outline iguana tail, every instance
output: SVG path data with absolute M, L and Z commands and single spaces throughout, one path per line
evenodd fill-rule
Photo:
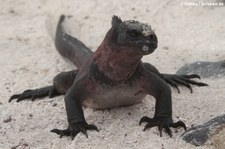
M 90 59 L 93 53 L 91 50 L 80 41 L 74 37 L 73 37 L 65 32 L 62 24 L 65 18 L 64 14 L 63 16 L 62 14 L 58 22 L 56 30 L 55 44 L 56 48 L 61 55 L 66 58 L 70 60 L 78 69 L 89 59 Z

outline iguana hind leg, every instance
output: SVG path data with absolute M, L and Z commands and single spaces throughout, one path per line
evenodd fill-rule
M 199 87 L 203 86 L 207 86 L 209 85 L 198 81 L 192 80 L 195 79 L 200 79 L 200 76 L 199 76 L 195 74 L 185 75 L 169 74 L 165 74 L 161 73 L 152 65 L 148 63 L 143 63 L 145 69 L 148 71 L 152 72 L 157 75 L 170 85 L 172 87 L 176 88 L 178 92 L 179 93 L 180 93 L 179 86 L 184 86 L 188 88 L 189 90 L 190 88 L 191 93 L 193 92 L 192 87 L 192 85 L 199 86 Z
M 50 97 L 48 98 L 53 98 L 53 97 L 61 95 L 66 93 L 66 92 L 71 86 L 72 85 L 75 78 L 78 72 L 78 70 L 72 70 L 74 71 L 62 72 L 60 73 L 54 77 L 53 81 L 53 85 L 40 88 L 36 89 L 30 89 L 26 90 L 23 92 L 19 94 L 15 94 L 10 97 L 9 102 L 10 102 L 15 99 L 17 99 L 17 102 L 19 102 L 23 100 L 29 100 L 34 101 L 35 99 L 42 98 L 48 96 Z

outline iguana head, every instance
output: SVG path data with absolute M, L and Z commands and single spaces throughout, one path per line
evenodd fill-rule
M 158 43 L 157 37 L 155 33 L 152 29 L 150 25 L 133 20 L 123 21 L 117 16 L 113 16 L 112 19 L 112 42 L 113 46 L 124 46 L 131 47 L 135 48 L 144 55 L 152 53 L 157 47 L 157 43 Z M 114 48 L 117 49 L 119 48 Z
M 137 68 L 141 63 L 141 58 L 145 55 L 152 53 L 157 47 L 157 38 L 154 32 L 150 26 L 144 23 L 142 23 L 133 20 L 123 21 L 117 16 L 112 16 L 112 26 L 106 35 L 103 41 L 94 54 L 94 60 L 100 70 L 104 75 L 112 80 L 117 81 L 123 81 L 129 79 L 133 75 Z

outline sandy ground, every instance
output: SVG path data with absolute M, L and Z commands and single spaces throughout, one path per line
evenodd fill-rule
M 19 103 L 13 102 L 8 104 L 8 99 L 13 93 L 17 93 L 29 88 L 35 88 L 44 86 L 52 83 L 52 78 L 58 73 L 62 71 L 74 69 L 74 67 L 65 62 L 56 51 L 52 40 L 54 35 L 55 25 L 60 14 L 64 13 L 73 16 L 70 20 L 66 21 L 66 25 L 71 34 L 79 38 L 94 50 L 99 45 L 110 25 L 111 18 L 113 14 L 119 15 L 123 20 L 134 19 L 151 24 L 157 34 L 159 41 L 159 48 L 151 55 L 144 57 L 143 60 L 151 63 L 157 67 L 161 72 L 174 73 L 179 68 L 185 64 L 200 60 L 210 61 L 225 60 L 225 21 L 224 17 L 225 11 L 225 7 L 211 6 L 186 6 L 188 4 L 178 0 L 163 0 L 159 1 L 147 0 L 140 1 L 132 0 L 126 1 L 116 0 L 112 1 L 96 0 L 87 0 L 83 2 L 80 0 L 69 0 L 65 1 L 55 0 L 34 0 L 30 1 L 22 0 L 0 0 L 0 92 L 0 149 L 6 149 L 14 147 L 20 148 L 59 149 L 86 148 L 109 148 L 114 149 L 118 148 L 169 149 L 194 149 L 195 147 L 182 141 L 179 137 L 184 131 L 179 129 L 173 133 L 173 137 L 170 138 L 164 133 L 162 138 L 159 137 L 158 129 L 154 128 L 145 132 L 142 131 L 144 126 L 138 126 L 139 119 L 144 115 L 153 116 L 154 112 L 155 100 L 149 96 L 140 104 L 128 107 L 117 108 L 110 110 L 98 111 L 87 108 L 84 110 L 87 122 L 96 124 L 100 130 L 100 133 L 94 132 L 88 132 L 89 138 L 79 134 L 73 142 L 70 138 L 65 137 L 61 139 L 56 135 L 48 131 L 54 128 L 66 128 L 67 124 L 63 96 L 50 99 L 39 100 L 34 102 L 26 101 Z M 173 115 L 174 121 L 183 120 L 188 126 L 201 124 L 215 116 L 225 113 L 225 82 L 224 78 L 220 78 L 202 79 L 202 81 L 207 83 L 211 86 L 202 88 L 194 87 L 194 93 L 191 95 L 188 89 L 182 88 L 182 94 L 179 94 L 173 89 Z M 212 142 L 207 142 L 204 146 L 197 149 L 213 149 Z

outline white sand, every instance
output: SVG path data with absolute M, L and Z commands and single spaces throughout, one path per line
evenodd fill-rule
M 102 111 L 95 111 L 91 109 L 84 109 L 85 115 L 88 122 L 96 124 L 100 130 L 100 133 L 88 131 L 89 139 L 80 133 L 73 142 L 70 138 L 65 137 L 61 139 L 55 134 L 48 132 L 54 128 L 67 128 L 67 122 L 63 96 L 57 97 L 53 99 L 46 99 L 33 102 L 28 101 L 7 103 L 9 98 L 13 93 L 19 93 L 26 89 L 41 87 L 52 83 L 52 78 L 59 72 L 73 69 L 74 67 L 65 62 L 56 52 L 52 38 L 59 15 L 63 13 L 68 14 L 74 17 L 66 21 L 66 25 L 71 33 L 80 39 L 94 50 L 99 45 L 110 25 L 111 18 L 113 14 L 119 15 L 123 19 L 134 19 L 151 24 L 157 34 L 159 41 L 159 47 L 152 55 L 146 56 L 143 60 L 154 64 L 161 72 L 174 73 L 179 68 L 185 64 L 200 60 L 216 61 L 225 59 L 225 14 L 225 7 L 212 7 L 195 6 L 193 7 L 181 5 L 183 1 L 176 0 L 172 1 L 166 0 L 157 1 L 151 0 L 140 1 L 134 0 L 125 1 L 117 0 L 112 1 L 96 0 L 85 0 L 87 1 L 71 0 L 64 1 L 56 0 L 34 0 L 30 1 L 22 0 L 0 0 L 0 103 L 0 149 L 7 149 L 19 145 L 18 148 L 60 149 L 89 148 L 113 148 L 174 149 L 194 149 L 195 147 L 186 143 L 178 138 L 183 133 L 183 129 L 178 129 L 171 139 L 164 133 L 161 139 L 156 127 L 145 132 L 142 131 L 144 125 L 138 126 L 139 119 L 144 115 L 153 116 L 154 112 L 155 100 L 147 96 L 144 102 L 134 106 Z M 215 116 L 225 113 L 225 81 L 222 77 L 221 79 L 202 79 L 202 81 L 207 83 L 211 86 L 202 88 L 194 87 L 194 93 L 191 95 L 188 89 L 182 88 L 182 95 L 173 90 L 173 115 L 174 121 L 183 120 L 188 126 L 201 124 Z M 209 149 L 213 148 L 210 142 L 205 145 L 197 149 Z M 7 123 L 2 122 L 11 116 L 11 121 Z M 56 102 L 57 106 L 53 106 Z

